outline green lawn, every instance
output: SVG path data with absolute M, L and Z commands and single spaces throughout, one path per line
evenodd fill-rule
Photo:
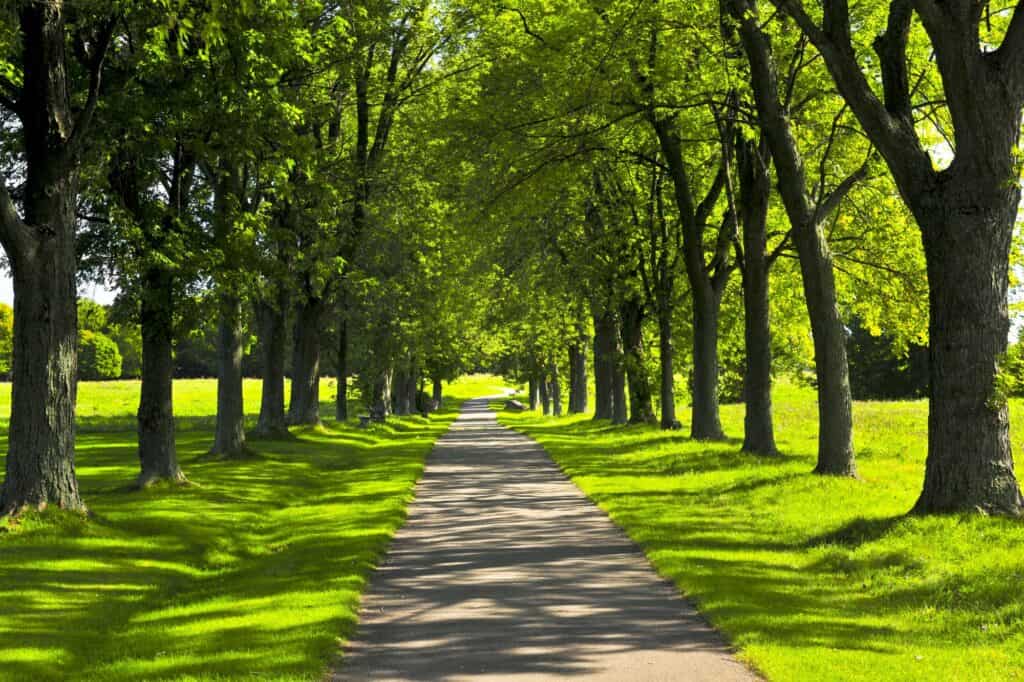
M 176 382 L 176 413 L 181 416 L 180 459 L 192 486 L 135 491 L 129 487 L 137 471 L 133 424 L 138 392 L 137 382 L 81 384 L 78 472 L 83 494 L 93 514 L 90 519 L 52 512 L 26 519 L 10 531 L 0 531 L 0 680 L 226 680 L 230 679 L 317 680 L 355 624 L 358 601 L 366 580 L 404 516 L 405 508 L 432 443 L 448 426 L 461 399 L 496 393 L 501 385 L 490 377 L 473 377 L 446 389 L 446 409 L 428 418 L 395 419 L 367 430 L 328 421 L 324 430 L 297 432 L 293 442 L 253 442 L 258 457 L 244 461 L 200 461 L 211 444 L 216 382 L 208 380 Z M 259 408 L 259 382 L 246 382 L 246 405 L 251 411 Z M 0 414 L 8 415 L 9 385 L 0 389 Z M 325 379 L 322 396 L 331 397 L 334 386 Z
M 711 445 L 646 427 L 617 428 L 582 417 L 543 418 L 533 413 L 502 413 L 502 421 L 538 439 L 573 480 L 640 544 L 659 571 L 678 585 L 739 650 L 742 658 L 772 680 L 1024 680 L 1024 522 L 977 517 L 905 518 L 921 487 L 926 444 L 926 404 L 921 402 L 856 403 L 855 436 L 862 481 L 831 479 L 811 475 L 817 438 L 814 394 L 808 390 L 783 385 L 775 394 L 777 434 L 784 456 L 768 460 L 739 454 L 740 440 Z M 1024 450 L 1024 402 L 1013 404 L 1013 439 L 1019 458 Z M 742 405 L 723 407 L 724 426 L 729 436 L 742 436 Z

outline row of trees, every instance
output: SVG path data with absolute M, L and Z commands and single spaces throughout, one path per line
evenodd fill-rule
M 1005 385 L 1011 245 L 1020 195 L 1016 148 L 1024 99 L 1024 10 L 968 1 L 898 0 L 850 5 L 844 0 L 824 0 L 819 8 L 804 7 L 800 0 L 741 0 L 547 3 L 537 0 L 491 10 L 480 7 L 480 55 L 498 55 L 477 85 L 486 115 L 473 133 L 492 142 L 479 167 L 486 177 L 504 176 L 499 188 L 518 198 L 527 187 L 534 202 L 511 198 L 491 218 L 517 246 L 529 242 L 529 258 L 504 244 L 496 254 L 510 280 L 530 293 L 532 303 L 509 301 L 498 322 L 515 321 L 530 335 L 508 362 L 541 387 L 592 338 L 598 417 L 677 428 L 675 379 L 681 362 L 690 375 L 690 434 L 697 439 L 722 439 L 719 411 L 722 323 L 742 312 L 744 345 L 745 451 L 769 455 L 775 452 L 770 390 L 774 365 L 802 347 L 799 330 L 809 328 L 819 415 L 817 474 L 856 476 L 848 341 L 852 324 L 888 335 L 901 355 L 927 343 L 929 438 L 925 483 L 915 511 L 926 513 L 971 510 L 1019 515 L 1023 506 L 1010 451 Z M 658 379 L 652 379 L 644 331 L 647 317 L 657 338 Z M 687 358 L 674 351 L 681 329 L 692 345 Z M 653 384 L 659 384 L 661 420 L 655 416 Z M 795 299 L 804 307 L 802 325 L 793 316 Z
M 23 0 L 0 7 L 0 170 L 0 237 L 14 281 L 13 388 L 9 451 L 0 502 L 0 515 L 49 505 L 83 510 L 74 471 L 74 409 L 79 349 L 96 348 L 101 331 L 79 317 L 75 294 L 78 280 L 100 280 L 119 291 L 119 319 L 140 331 L 142 392 L 138 413 L 140 484 L 185 480 L 175 450 L 172 382 L 176 367 L 175 340 L 201 333 L 215 320 L 218 378 L 217 426 L 211 453 L 227 458 L 247 453 L 242 395 L 243 355 L 253 345 L 260 355 L 264 387 L 257 433 L 279 435 L 288 425 L 317 424 L 320 418 L 319 376 L 328 364 L 340 375 L 335 416 L 348 417 L 348 377 L 355 374 L 378 410 L 408 412 L 427 378 L 438 384 L 459 372 L 478 339 L 470 326 L 482 303 L 460 295 L 473 246 L 453 230 L 447 198 L 458 175 L 436 172 L 439 151 L 427 143 L 453 71 L 445 56 L 458 45 L 459 13 L 428 1 L 298 2 L 156 2 Z M 290 401 L 285 405 L 285 367 L 293 377 Z
M 1019 515 L 1023 503 L 1013 470 L 1002 367 L 1007 346 L 1011 244 L 1020 192 L 1016 148 L 1024 99 L 1024 10 L 962 0 L 871 0 L 850 8 L 845 0 L 822 0 L 820 11 L 795 0 L 518 0 L 510 6 L 469 0 L 259 0 L 251 2 L 15 1 L 0 8 L 1 238 L 15 285 L 11 434 L 0 514 L 48 504 L 82 509 L 74 474 L 74 406 L 77 349 L 76 278 L 103 279 L 115 286 L 141 335 L 140 483 L 183 479 L 173 444 L 174 341 L 201 319 L 217 320 L 218 414 L 213 453 L 228 457 L 246 452 L 241 384 L 244 348 L 257 337 L 264 381 L 259 434 L 319 421 L 319 376 L 329 363 L 339 376 L 335 417 L 348 418 L 348 376 L 377 411 L 409 411 L 425 378 L 442 380 L 482 357 L 501 356 L 555 412 L 563 410 L 562 377 L 568 378 L 568 410 L 584 411 L 590 357 L 599 418 L 679 428 L 677 375 L 688 375 L 691 436 L 719 440 L 723 367 L 741 375 L 746 412 L 744 450 L 773 454 L 772 372 L 812 360 L 819 415 L 818 474 L 856 476 L 847 339 L 852 322 L 891 338 L 900 352 L 927 342 L 930 402 L 929 454 L 918 512 L 972 510 Z M 283 378 L 288 352 L 293 382 L 286 411 Z

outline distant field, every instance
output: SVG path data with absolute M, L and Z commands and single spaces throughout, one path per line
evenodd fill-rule
M 293 441 L 253 441 L 258 457 L 242 461 L 205 461 L 200 458 L 211 445 L 215 390 L 214 380 L 175 382 L 176 410 L 188 428 L 178 436 L 179 456 L 192 486 L 134 491 L 129 486 L 137 472 L 134 427 L 138 382 L 82 383 L 79 399 L 78 475 L 91 518 L 52 512 L 27 518 L 9 532 L 0 531 L 0 680 L 21 682 L 55 680 L 316 680 L 355 626 L 358 601 L 366 580 L 405 515 L 405 507 L 431 446 L 455 416 L 459 401 L 469 397 L 494 394 L 501 383 L 490 377 L 471 377 L 446 389 L 445 410 L 431 416 L 394 419 L 366 430 L 329 420 L 334 408 L 324 411 L 325 429 L 295 431 Z M 249 414 L 259 410 L 259 382 L 246 382 L 246 407 Z M 0 414 L 9 411 L 9 386 L 0 386 Z M 325 401 L 334 396 L 328 379 L 323 386 Z M 6 452 L 6 432 L 0 438 L 0 452 Z
M 743 405 L 724 406 L 723 420 L 730 442 L 709 445 L 647 427 L 617 428 L 582 417 L 546 419 L 531 413 L 502 413 L 500 420 L 538 439 L 573 480 L 639 543 L 661 573 L 674 581 L 737 646 L 743 658 L 774 680 L 915 680 L 1000 681 L 1024 679 L 1024 521 L 973 517 L 905 518 L 921 487 L 926 446 L 926 402 L 865 402 L 855 404 L 855 437 L 861 481 L 823 478 L 811 475 L 817 438 L 815 396 L 810 390 L 782 385 L 773 396 L 781 458 L 763 459 L 740 454 Z M 1024 461 L 1024 401 L 1012 404 L 1012 436 L 1019 463 Z
M 105 382 L 80 382 L 77 407 L 79 430 L 83 432 L 134 429 L 141 384 L 137 379 Z M 212 379 L 179 379 L 174 382 L 174 412 L 180 430 L 212 429 L 215 423 L 216 403 L 216 381 Z M 500 379 L 483 375 L 463 378 L 454 384 L 445 384 L 445 397 L 462 400 L 470 397 L 502 394 L 504 389 Z M 254 425 L 259 412 L 262 382 L 257 379 L 245 379 L 243 386 L 244 404 L 249 426 Z M 333 419 L 337 384 L 335 378 L 322 378 L 320 384 L 321 414 L 324 419 Z M 3 381 L 0 385 L 0 428 L 5 428 L 10 416 L 11 384 Z M 363 409 L 360 403 L 352 398 L 355 391 L 350 387 L 350 414 L 354 415 Z M 286 381 L 285 389 L 286 401 L 291 387 Z

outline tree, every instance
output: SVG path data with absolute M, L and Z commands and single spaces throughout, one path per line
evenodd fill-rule
M 79 334 L 78 349 L 78 358 L 79 378 L 83 380 L 107 380 L 120 378 L 122 370 L 122 359 L 116 343 L 106 335 L 99 331 L 81 330 Z
M 0 105 L 18 117 L 20 152 L 25 157 L 20 215 L 6 182 L 0 181 L 0 241 L 11 265 L 14 287 L 13 395 L 6 474 L 0 497 L 0 515 L 16 513 L 27 507 L 42 508 L 51 505 L 73 510 L 84 510 L 74 471 L 74 432 L 77 331 L 75 265 L 75 207 L 81 154 L 92 132 L 92 120 L 99 100 L 104 64 L 119 18 L 101 3 L 94 13 L 85 8 L 69 12 L 61 0 L 43 3 L 25 1 L 6 4 L 0 13 L 6 26 L 19 25 L 20 33 L 1 45 L 5 75 L 0 79 Z M 68 44 L 75 47 L 76 64 L 67 56 Z M 84 80 L 73 76 L 84 71 Z
M 920 227 L 927 262 L 930 294 L 929 355 L 930 379 L 929 444 L 923 491 L 914 509 L 920 513 L 976 511 L 1014 515 L 1024 514 L 1024 501 L 1015 476 L 1009 436 L 1008 406 L 994 391 L 1009 332 L 1007 295 L 1010 246 L 1021 194 L 1018 144 L 1024 96 L 1024 6 L 1017 4 L 1010 19 L 981 25 L 987 4 L 962 0 L 892 0 L 884 29 L 873 42 L 882 88 L 881 98 L 874 92 L 857 56 L 850 9 L 846 0 L 824 0 L 821 24 L 806 13 L 800 0 L 773 0 L 795 22 L 820 52 L 838 89 L 885 160 L 902 195 Z M 938 70 L 940 116 L 950 124 L 952 161 L 938 169 L 917 127 L 912 72 Z M 915 30 L 922 30 L 935 59 L 910 51 L 910 39 Z
M 761 28 L 755 6 L 744 0 L 732 0 L 723 4 L 723 8 L 738 23 L 742 45 L 749 61 L 751 86 L 757 106 L 759 122 L 771 151 L 779 179 L 779 190 L 790 221 L 792 236 L 799 257 L 805 298 L 815 344 L 815 364 L 819 401 L 819 440 L 816 473 L 833 475 L 856 476 L 852 434 L 852 398 L 850 392 L 846 351 L 846 333 L 838 310 L 833 260 L 824 228 L 824 221 L 834 212 L 853 186 L 867 173 L 864 166 L 840 181 L 830 192 L 826 193 L 824 176 L 816 185 L 816 196 L 810 195 L 804 164 L 787 114 L 771 45 Z M 836 131 L 833 126 L 833 136 L 826 142 L 830 148 Z

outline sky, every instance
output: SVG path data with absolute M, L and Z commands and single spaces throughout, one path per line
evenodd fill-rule
M 83 298 L 88 298 L 105 305 L 112 303 L 116 295 L 116 291 L 111 291 L 100 285 L 90 284 L 79 289 L 79 296 Z M 5 303 L 9 305 L 13 305 L 13 283 L 11 278 L 6 275 L 0 275 L 0 302 Z

